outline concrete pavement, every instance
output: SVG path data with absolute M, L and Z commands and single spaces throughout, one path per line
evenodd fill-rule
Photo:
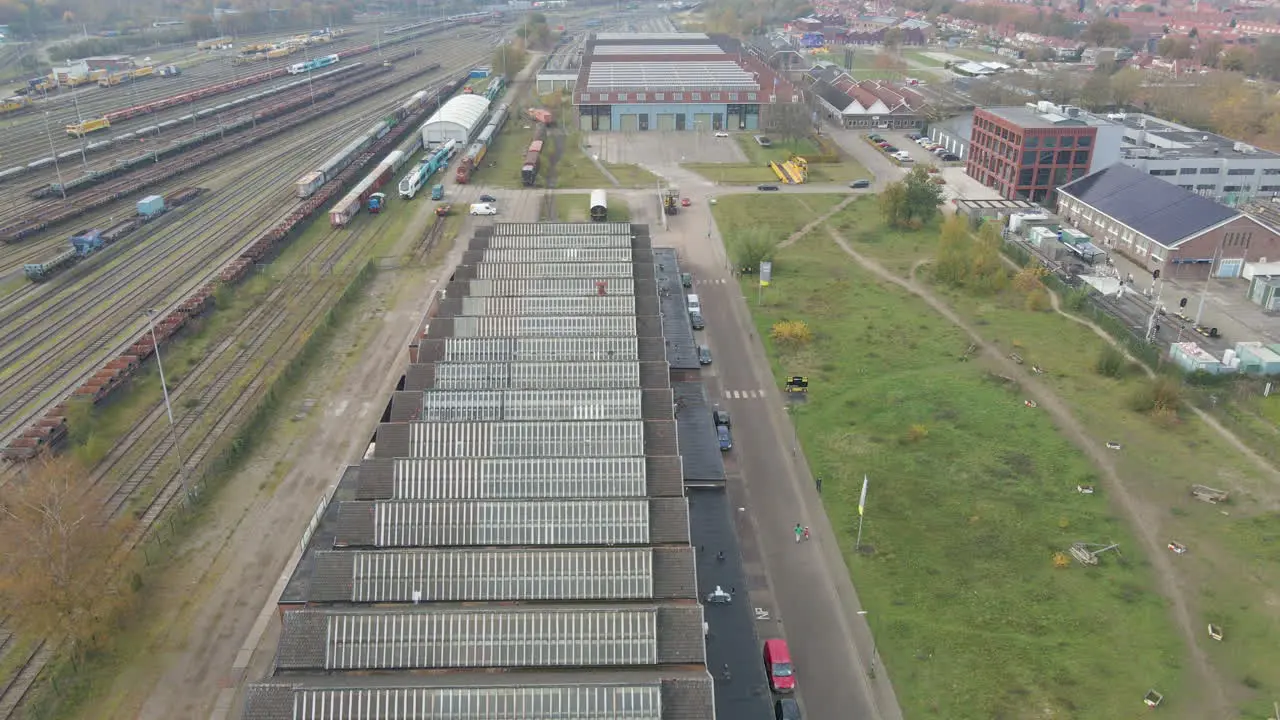
M 802 455 L 793 451 L 795 436 L 739 286 L 729 271 L 729 262 L 706 203 L 697 203 L 671 219 L 668 231 L 655 231 L 654 244 L 674 246 L 680 251 L 681 270 L 694 273 L 707 322 L 709 343 L 720 362 L 712 366 L 707 386 L 713 401 L 732 411 L 736 443 L 727 460 L 731 505 L 746 509 L 735 515 L 754 612 L 761 638 L 784 636 L 789 642 L 797 674 L 800 700 L 809 718 L 843 717 L 894 720 L 902 717 L 886 672 L 878 663 L 872 676 L 874 644 L 846 566 Z M 813 540 L 797 545 L 791 530 L 797 522 L 811 527 Z

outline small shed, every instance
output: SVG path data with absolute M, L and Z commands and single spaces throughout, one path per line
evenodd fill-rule
M 1176 365 L 1187 372 L 1203 372 L 1211 374 L 1220 374 L 1224 369 L 1222 362 L 1194 342 L 1171 343 L 1170 352 L 1170 359 Z
M 1255 275 L 1250 282 L 1248 294 L 1248 299 L 1261 307 L 1265 311 L 1271 312 L 1280 311 L 1280 276 Z
M 459 145 L 466 146 L 482 128 L 489 111 L 490 102 L 485 96 L 476 94 L 463 94 L 451 99 L 428 119 L 421 128 L 423 144 L 429 147 L 439 145 L 454 139 Z
M 1239 342 L 1235 347 L 1236 353 L 1239 360 L 1239 370 L 1245 373 L 1263 375 L 1280 375 L 1280 353 L 1260 342 Z

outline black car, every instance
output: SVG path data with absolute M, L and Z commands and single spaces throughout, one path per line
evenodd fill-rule
M 703 318 L 699 312 L 691 312 L 690 317 L 691 323 L 694 330 L 701 330 L 705 329 L 705 323 Z
M 729 412 L 725 410 L 715 410 L 713 413 L 714 424 L 717 426 L 731 427 L 731 420 Z
M 781 698 L 775 702 L 775 716 L 776 720 L 802 720 L 801 712 L 797 701 L 793 698 Z
M 712 356 L 709 347 L 705 345 L 700 345 L 698 348 L 698 354 L 700 365 L 708 365 L 712 363 Z
M 688 288 L 692 287 L 693 283 L 693 276 L 689 273 L 681 273 L 681 283 L 683 287 Z
M 948 162 L 954 162 L 960 160 L 959 156 L 954 154 L 945 154 L 941 156 L 941 160 Z
M 862 189 L 869 188 L 871 184 L 870 180 L 864 179 L 857 179 L 859 180 L 852 181 L 849 185 L 850 188 L 855 189 Z
M 490 203 L 497 202 L 497 198 L 493 196 L 487 194 L 483 194 L 479 196 L 478 201 L 484 203 Z
M 777 185 L 766 184 L 762 184 L 757 186 L 757 190 L 762 191 L 776 191 L 779 189 Z

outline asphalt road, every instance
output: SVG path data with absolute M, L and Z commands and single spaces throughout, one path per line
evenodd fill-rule
M 701 202 L 671 219 L 668 231 L 654 225 L 654 244 L 678 248 L 683 271 L 692 272 L 708 326 L 698 341 L 710 344 L 717 360 L 706 379 L 711 400 L 732 411 L 735 448 L 725 458 L 730 498 L 737 525 L 748 587 L 760 638 L 786 637 L 797 672 L 800 701 L 808 718 L 845 718 L 897 720 L 902 717 L 883 667 L 871 673 L 872 638 L 846 567 L 802 456 L 792 452 L 796 437 L 785 411 L 783 395 L 776 385 L 738 285 L 729 275 L 728 262 L 718 232 L 708 220 L 709 208 Z M 792 530 L 797 522 L 809 526 L 814 536 L 808 543 L 796 544 Z

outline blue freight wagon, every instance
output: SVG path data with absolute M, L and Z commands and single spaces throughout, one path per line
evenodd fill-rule
M 487 78 L 491 72 L 490 68 L 480 67 L 471 70 L 469 74 L 469 79 L 480 79 Z
M 437 184 L 432 187 L 431 196 L 431 200 L 439 200 L 443 199 L 444 195 L 444 188 L 442 184 Z
M 72 236 L 71 243 L 77 254 L 82 256 L 90 254 L 102 247 L 103 243 L 100 230 L 95 229 L 90 229 L 81 231 Z
M 163 212 L 164 210 L 164 200 L 162 196 L 158 195 L 153 195 L 142 198 L 137 204 L 137 214 L 145 218 L 150 218 Z

